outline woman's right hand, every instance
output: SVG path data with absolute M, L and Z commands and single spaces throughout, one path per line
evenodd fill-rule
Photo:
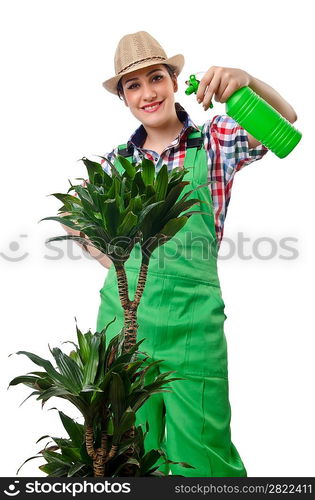
M 112 262 L 110 258 L 105 254 L 92 245 L 84 245 L 84 244 L 77 241 L 76 242 L 77 244 L 94 258 L 104 267 L 108 270 L 112 263 Z M 71 235 L 85 237 L 88 243 L 89 239 L 82 232 L 75 230 L 66 226 L 61 223 L 62 226 L 67 233 Z M 61 214 L 58 214 L 62 216 L 69 215 L 69 213 L 65 212 Z

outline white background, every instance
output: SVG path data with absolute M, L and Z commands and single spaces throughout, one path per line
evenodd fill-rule
M 224 114 L 225 106 L 214 101 L 214 109 L 205 113 L 192 97 L 184 96 L 184 81 L 191 72 L 204 71 L 213 65 L 241 68 L 275 88 L 296 110 L 298 117 L 295 126 L 303 132 L 302 142 L 287 158 L 280 160 L 271 152 L 263 159 L 243 169 L 236 177 L 225 227 L 225 237 L 235 241 L 239 232 L 249 238 L 243 250 L 252 259 L 246 260 L 236 254 L 228 259 L 220 258 L 219 269 L 227 316 L 226 335 L 228 341 L 232 438 L 244 461 L 249 477 L 314 476 L 314 271 L 313 258 L 314 238 L 313 203 L 314 180 L 313 96 L 314 88 L 312 72 L 313 17 L 309 1 L 221 2 L 145 1 L 11 0 L 1 2 L 2 75 L 1 80 L 1 240 L 0 244 L 1 290 L 1 418 L 2 476 L 14 476 L 20 464 L 42 448 L 34 443 L 43 434 L 64 435 L 57 413 L 47 409 L 57 405 L 75 417 L 73 410 L 54 399 L 41 410 L 39 402 L 32 398 L 19 407 L 30 391 L 25 385 L 6 389 L 11 378 L 37 368 L 24 356 L 7 356 L 19 350 L 28 350 L 50 359 L 48 344 L 70 350 L 70 345 L 61 346 L 62 341 L 75 339 L 75 315 L 82 331 L 95 328 L 99 297 L 106 270 L 94 260 L 83 255 L 76 245 L 67 246 L 65 242 L 53 243 L 61 255 L 45 246 L 45 239 L 64 233 L 60 225 L 51 221 L 38 222 L 41 218 L 56 214 L 60 204 L 50 193 L 67 192 L 69 179 L 85 176 L 85 167 L 78 159 L 84 156 L 94 159 L 126 140 L 139 124 L 119 99 L 104 90 L 100 83 L 114 74 L 113 57 L 118 40 L 127 33 L 145 29 L 160 41 L 169 56 L 179 53 L 185 54 L 186 63 L 179 80 L 177 99 L 188 111 L 195 122 L 201 124 L 213 114 Z M 253 255 L 252 245 L 260 237 L 274 238 L 277 255 L 265 259 Z M 296 238 L 297 259 L 283 260 L 289 253 L 280 247 L 280 239 L 287 237 Z M 26 464 L 21 471 L 21 476 L 44 476 L 38 467 L 43 460 L 37 459 Z M 261 255 L 270 255 L 270 243 L 259 245 Z M 223 258 L 229 249 L 223 242 L 221 251 Z

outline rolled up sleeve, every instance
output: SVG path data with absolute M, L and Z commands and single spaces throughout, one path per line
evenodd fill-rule
M 247 132 L 237 122 L 227 115 L 217 115 L 212 119 L 211 127 L 213 134 L 216 138 L 220 149 L 221 154 L 224 154 L 226 160 L 230 167 L 235 171 L 239 171 L 245 166 L 250 164 L 262 158 L 267 153 L 268 148 L 261 144 L 253 148 L 249 148 Z

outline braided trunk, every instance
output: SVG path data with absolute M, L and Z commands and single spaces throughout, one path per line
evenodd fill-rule
M 88 425 L 85 431 L 85 439 L 86 447 L 88 455 L 92 458 L 93 462 L 93 467 L 94 477 L 105 477 L 106 468 L 106 464 L 110 459 L 114 457 L 117 451 L 118 446 L 112 445 L 108 453 L 107 449 L 107 445 L 108 437 L 106 432 L 102 430 L 101 441 L 101 445 L 98 449 L 94 447 L 94 437 L 93 426 Z
M 142 261 L 138 280 L 137 287 L 133 301 L 130 301 L 128 293 L 128 281 L 124 266 L 123 265 L 116 268 L 119 296 L 124 312 L 124 333 L 125 337 L 124 346 L 124 350 L 127 354 L 136 343 L 138 325 L 137 320 L 137 310 L 145 287 L 149 265 Z
M 128 293 L 128 282 L 126 273 L 124 267 L 116 268 L 117 274 L 119 295 L 124 312 L 124 334 L 125 338 L 124 343 L 124 352 L 128 352 L 135 346 L 137 338 L 137 331 L 138 327 L 137 318 L 137 310 L 145 287 L 148 270 L 148 264 L 142 261 L 139 274 L 136 292 L 133 301 L 130 301 Z M 135 475 L 136 465 L 132 464 L 127 464 L 122 469 L 120 474 L 124 477 L 132 477 Z M 134 457 L 135 452 L 133 444 L 122 454 L 125 460 Z M 123 436 L 127 439 L 135 438 L 135 429 L 133 425 Z

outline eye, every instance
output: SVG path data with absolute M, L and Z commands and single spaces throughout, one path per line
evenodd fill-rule
M 161 79 L 163 79 L 163 75 L 155 75 L 153 78 L 153 80 L 158 79 L 158 81 Z
M 126 88 L 131 89 L 135 88 L 135 86 L 139 84 L 136 83 L 131 84 L 129 87 Z

